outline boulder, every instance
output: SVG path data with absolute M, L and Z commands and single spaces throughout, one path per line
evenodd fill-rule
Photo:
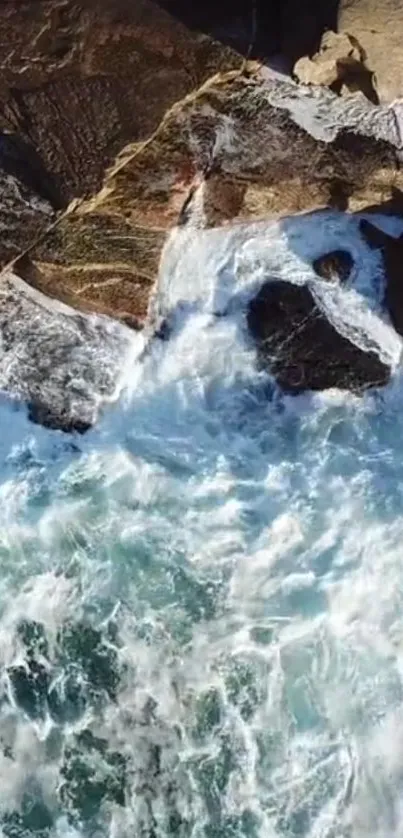
M 387 234 L 363 218 L 360 222 L 360 232 L 369 246 L 381 250 L 383 261 L 383 269 L 385 285 L 385 292 L 384 301 L 392 323 L 397 332 L 403 336 L 403 235 L 397 238 Z
M 323 279 L 327 281 L 344 283 L 348 280 L 352 272 L 354 266 L 354 262 L 352 256 L 348 251 L 340 250 L 335 250 L 320 257 L 313 262 L 313 267 L 316 273 Z
M 294 66 L 294 75 L 301 83 L 315 85 L 323 85 L 331 87 L 335 92 L 344 94 L 351 92 L 362 91 L 370 101 L 377 103 L 378 99 L 373 80 L 373 74 L 365 64 L 365 54 L 356 39 L 345 33 L 337 33 L 329 31 L 324 33 L 319 50 L 312 58 L 305 56 L 299 59 Z
M 390 370 L 374 352 L 365 352 L 339 333 L 326 317 L 308 287 L 277 280 L 265 282 L 257 295 L 249 304 L 247 315 L 248 328 L 257 344 L 261 364 L 271 372 L 282 389 L 289 394 L 298 394 L 307 390 L 323 390 L 335 387 L 361 392 L 367 388 L 383 385 L 389 380 Z
M 365 54 L 365 60 L 367 67 L 376 75 L 376 89 L 380 102 L 389 102 L 403 95 L 403 64 L 402 43 L 403 21 L 403 5 L 400 0 L 340 0 L 338 11 L 338 30 L 346 32 L 357 40 Z
M 358 210 L 387 200 L 395 189 L 403 186 L 397 149 L 388 138 L 390 125 L 395 125 L 393 115 L 381 111 L 374 129 L 366 102 L 338 114 L 339 131 L 321 129 L 322 138 L 313 136 L 292 111 L 298 101 L 299 85 L 267 75 L 254 65 L 249 65 L 246 72 L 231 71 L 216 75 L 195 92 L 171 107 L 148 142 L 128 144 L 107 172 L 99 192 L 69 209 L 16 267 L 17 272 L 38 289 L 78 308 L 110 314 L 138 327 L 146 320 L 166 236 L 178 222 L 202 226 L 214 226 L 283 216 L 330 206 Z M 341 100 L 325 90 L 317 97 L 304 97 L 303 112 L 311 126 Z

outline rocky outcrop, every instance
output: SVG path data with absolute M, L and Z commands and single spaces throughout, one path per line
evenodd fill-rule
M 32 297 L 32 288 L 83 311 L 109 314 L 138 329 L 146 322 L 167 234 L 180 223 L 196 229 L 285 216 L 326 207 L 357 211 L 394 200 L 403 188 L 400 129 L 394 110 L 375 108 L 360 95 L 344 99 L 321 87 L 298 85 L 244 59 L 258 52 L 263 10 L 277 23 L 270 49 L 295 60 L 300 57 L 304 31 L 317 50 L 325 21 L 318 13 L 319 0 L 251 3 L 251 30 L 244 40 L 224 35 L 220 19 L 224 9 L 217 4 L 217 26 L 207 26 L 201 21 L 208 8 L 166 0 L 165 8 L 151 0 L 9 0 L 0 17 L 0 38 L 4 46 L 0 59 L 0 222 L 0 266 L 11 266 L 29 285 L 17 287 L 15 276 L 3 274 L 1 328 L 4 354 L 0 359 L 1 383 L 29 403 L 29 417 L 51 427 L 84 431 L 92 424 L 100 399 L 110 396 L 124 337 L 111 333 L 108 321 L 64 312 L 57 319 L 46 301 Z M 388 381 L 389 369 L 374 353 L 366 353 L 339 334 L 328 321 L 310 289 L 275 282 L 264 288 L 249 309 L 249 325 L 280 384 L 289 392 L 335 386 L 359 390 Z M 347 36 L 325 36 L 320 52 L 304 69 L 323 71 L 334 92 L 360 87 L 373 68 L 353 32 Z M 347 282 L 353 267 L 350 254 L 340 249 L 324 255 L 313 264 L 318 276 L 327 281 Z M 102 370 L 93 370 L 93 352 L 104 346 L 116 363 L 106 378 Z M 400 332 L 397 286 L 387 291 L 392 320 Z
M 26 153 L 37 156 L 37 165 L 57 208 L 65 206 L 72 198 L 96 192 L 101 184 L 105 170 L 126 142 L 144 140 L 156 129 L 167 109 L 201 84 L 215 72 L 240 66 L 242 58 L 229 48 L 196 31 L 191 31 L 161 8 L 154 0 L 34 0 L 6 0 L 0 16 L 0 41 L 2 45 L 0 60 L 0 130 L 15 138 L 16 143 L 25 142 Z
M 381 138 L 383 127 L 367 119 L 366 109 L 347 111 L 340 130 L 321 140 L 309 133 L 290 111 L 297 98 L 298 87 L 290 82 L 268 78 L 252 65 L 248 73 L 231 72 L 218 75 L 169 110 L 156 133 L 145 143 L 127 144 L 106 175 L 100 192 L 71 209 L 16 267 L 19 273 L 37 288 L 78 308 L 112 314 L 135 326 L 144 323 L 166 235 L 179 221 L 201 226 L 214 226 L 266 217 L 272 218 L 329 206 L 357 210 L 386 201 L 403 182 L 397 150 L 386 138 L 393 115 L 385 114 L 385 139 Z M 305 97 L 303 114 L 305 119 L 311 105 L 327 113 L 320 99 Z M 325 106 L 339 100 L 334 95 L 323 92 Z M 362 114 L 362 132 L 356 127 Z M 312 109 L 312 126 L 316 115 Z
M 299 59 L 294 66 L 294 75 L 301 83 L 308 84 L 329 86 L 334 92 L 344 94 L 353 92 L 362 91 L 367 98 L 374 103 L 378 103 L 378 97 L 374 85 L 374 73 L 365 65 L 365 54 L 357 40 L 346 33 L 337 33 L 329 31 L 323 35 L 319 51 L 311 57 L 305 56 Z
M 346 32 L 357 40 L 365 54 L 366 66 L 376 75 L 376 89 L 380 102 L 389 102 L 403 95 L 403 64 L 402 43 L 403 21 L 403 5 L 400 0 L 340 0 L 338 11 L 338 30 Z
M 385 289 L 384 302 L 392 323 L 397 332 L 403 336 L 403 236 L 396 238 L 387 234 L 363 218 L 360 222 L 360 231 L 369 246 L 380 250 L 382 254 Z
M 265 283 L 255 298 L 250 302 L 247 315 L 248 327 L 257 344 L 261 362 L 273 375 L 283 390 L 291 394 L 298 394 L 306 390 L 325 390 L 333 387 L 361 392 L 366 388 L 383 385 L 389 380 L 390 370 L 374 352 L 365 352 L 339 333 L 331 324 L 315 300 L 311 290 L 306 286 L 300 286 L 281 281 L 272 280 Z

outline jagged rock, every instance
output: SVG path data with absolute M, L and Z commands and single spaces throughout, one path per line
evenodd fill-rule
M 354 262 L 352 256 L 348 251 L 340 250 L 335 250 L 320 257 L 313 262 L 313 267 L 316 273 L 324 279 L 333 282 L 339 282 L 343 283 L 347 281 L 350 276 L 354 266 Z
M 283 390 L 291 394 L 297 394 L 307 390 L 323 390 L 334 387 L 360 392 L 366 388 L 383 385 L 389 380 L 390 370 L 374 352 L 365 352 L 339 333 L 328 320 L 315 300 L 309 288 L 273 279 L 264 284 L 257 295 L 249 304 L 247 316 L 248 327 L 257 344 L 261 362 L 272 373 Z
M 378 139 L 374 134 L 382 135 L 382 123 L 373 125 L 364 106 L 340 113 L 340 129 L 332 132 L 326 141 L 314 137 L 293 117 L 291 109 L 300 89 L 295 83 L 267 77 L 253 66 L 248 73 L 231 72 L 213 77 L 202 88 L 170 109 L 153 137 L 147 143 L 127 145 L 108 172 L 98 194 L 74 208 L 31 250 L 30 259 L 17 266 L 18 273 L 37 288 L 79 308 L 104 312 L 140 326 L 146 318 L 166 235 L 178 221 L 210 227 L 235 221 L 251 221 L 265 217 L 277 217 L 328 206 L 358 210 L 385 201 L 403 182 L 396 148 L 386 139 Z M 342 100 L 323 90 L 324 104 L 320 98 L 304 102 L 304 115 L 310 105 L 327 114 L 331 104 Z M 391 116 L 384 116 L 389 131 Z
M 403 336 L 403 236 L 396 238 L 389 235 L 363 218 L 360 222 L 360 231 L 369 246 L 381 250 L 383 259 L 383 267 L 385 282 L 385 296 L 384 301 L 394 327 L 399 334 Z
M 345 33 L 338 33 L 327 31 L 322 38 L 319 51 L 310 58 L 306 56 L 299 59 L 294 67 L 294 74 L 299 81 L 305 84 L 330 86 L 335 92 L 341 93 L 362 91 L 370 101 L 377 103 L 378 99 L 373 83 L 373 73 L 365 66 L 365 54 L 356 39 Z
M 403 69 L 402 46 L 403 18 L 403 5 L 400 0 L 340 0 L 338 12 L 338 30 L 347 32 L 357 40 L 365 53 L 366 65 L 376 76 L 377 93 L 381 102 L 389 102 L 403 95 Z
M 197 87 L 215 72 L 240 66 L 242 58 L 229 48 L 196 31 L 191 31 L 152 0 L 34 0 L 6 0 L 0 16 L 0 41 L 3 45 L 0 58 L 0 131 L 14 135 L 17 143 L 25 142 L 26 152 L 35 162 L 30 168 L 42 173 L 42 180 L 58 207 L 66 205 L 73 197 L 94 192 L 99 188 L 105 169 L 126 142 L 143 140 L 156 129 L 166 110 L 175 102 Z M 24 182 L 23 161 L 20 173 Z

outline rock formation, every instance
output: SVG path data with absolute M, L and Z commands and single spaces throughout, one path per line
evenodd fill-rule
M 233 71 L 215 76 L 194 93 L 171 108 L 149 141 L 127 145 L 107 173 L 100 191 L 68 212 L 16 267 L 20 275 L 44 292 L 80 308 L 112 314 L 134 325 L 141 325 L 147 315 L 149 298 L 157 275 L 160 254 L 167 232 L 176 224 L 185 202 L 187 215 L 193 214 L 201 225 L 214 226 L 236 221 L 250 221 L 265 217 L 277 217 L 328 206 L 358 210 L 387 200 L 395 189 L 403 184 L 397 150 L 385 139 L 376 138 L 368 126 L 366 134 L 349 121 L 328 141 L 317 139 L 298 123 L 289 112 L 289 103 L 298 88 L 291 83 L 267 78 L 254 66 L 249 74 Z M 337 99 L 329 92 L 330 101 Z
M 3 234 L 0 243 L 0 267 L 26 249 L 73 198 L 96 193 L 101 185 L 107 167 L 126 143 L 144 140 L 157 128 L 167 109 L 218 71 L 239 67 L 243 59 L 229 48 L 198 32 L 190 31 L 151 0 L 80 0 L 6 0 L 0 15 L 0 40 L 2 47 L 0 62 L 0 210 Z
M 365 54 L 366 65 L 376 75 L 376 88 L 380 102 L 390 102 L 403 95 L 403 67 L 402 44 L 403 20 L 403 5 L 400 0 L 340 0 L 338 11 L 338 31 L 344 31 L 357 40 Z
M 35 0 L 13 0 L 3 4 L 0 20 L 0 40 L 3 45 L 0 61 L 0 130 L 21 138 L 37 155 L 60 208 L 75 197 L 96 192 L 101 184 L 105 170 L 126 143 L 146 139 L 157 128 L 166 110 L 216 72 L 241 66 L 242 58 L 230 49 L 196 31 L 191 31 L 160 8 L 153 0 Z
M 347 33 L 337 33 L 329 31 L 323 34 L 319 51 L 311 57 L 305 56 L 299 59 L 294 66 L 294 74 L 301 83 L 307 84 L 328 86 L 337 93 L 348 93 L 362 91 L 367 98 L 374 103 L 378 103 L 378 97 L 374 85 L 374 73 L 365 65 L 365 54 L 358 41 Z
M 340 99 L 334 92 L 359 87 L 375 68 L 360 36 L 344 25 L 349 8 L 371 5 L 371 0 L 340 1 L 340 20 L 349 35 L 322 35 L 325 28 L 336 28 L 336 2 L 285 0 L 237 0 L 232 4 L 192 4 L 171 0 L 8 0 L 0 16 L 1 57 L 0 107 L 0 267 L 11 268 L 29 284 L 22 305 L 7 269 L 2 291 L 5 302 L 0 324 L 5 336 L 5 351 L 12 355 L 25 333 L 32 348 L 43 304 L 36 298 L 32 324 L 25 311 L 32 311 L 29 286 L 79 310 L 107 314 L 139 329 L 146 323 L 165 239 L 176 224 L 211 227 L 285 216 L 326 207 L 357 211 L 394 201 L 403 191 L 401 164 L 402 139 L 394 110 L 375 107 L 360 94 Z M 329 380 L 357 389 L 387 380 L 389 371 L 378 359 L 359 350 L 328 325 L 308 289 L 290 289 L 283 299 L 280 308 L 294 324 L 303 312 L 316 324 L 314 331 L 304 327 L 305 347 L 298 341 L 288 362 L 277 351 L 277 337 L 269 338 L 286 370 L 280 378 L 288 389 L 299 389 L 293 380 L 303 380 L 303 387 L 320 387 L 320 376 L 309 371 L 318 346 L 329 345 Z M 73 387 L 69 360 L 86 346 L 85 318 L 70 319 L 68 349 L 53 367 L 40 348 L 35 353 L 38 369 L 58 382 L 59 395 L 33 375 L 30 382 L 5 363 L 2 384 L 27 399 L 33 419 L 58 427 L 85 429 L 93 421 L 94 404 L 86 411 L 63 395 L 65 383 Z M 332 89 L 299 85 L 246 58 L 280 53 L 290 67 L 305 52 L 315 57 L 300 65 L 303 81 L 315 81 L 303 74 L 314 69 Z M 314 266 L 320 278 L 346 282 L 353 267 L 348 252 L 337 250 L 318 259 Z M 91 325 L 88 339 L 101 346 L 104 328 Z M 47 336 L 54 329 L 50 313 L 42 318 Z M 91 350 L 84 361 L 90 378 Z M 119 340 L 108 336 L 115 355 Z M 304 374 L 296 373 L 299 351 Z M 22 308 L 25 316 L 22 333 L 19 319 Z M 381 0 L 385 9 L 393 0 Z
M 383 385 L 389 380 L 390 371 L 374 352 L 364 352 L 337 331 L 330 323 L 315 300 L 309 287 L 273 280 L 265 283 L 257 295 L 249 304 L 247 319 L 249 330 L 257 342 L 261 361 L 272 373 L 283 390 L 292 394 L 298 394 L 306 390 L 323 390 L 334 387 L 360 392 L 365 388 Z
M 347 251 L 337 250 L 326 254 L 313 261 L 313 267 L 316 273 L 322 278 L 328 281 L 344 283 L 348 280 L 352 272 L 354 264 L 351 254 Z

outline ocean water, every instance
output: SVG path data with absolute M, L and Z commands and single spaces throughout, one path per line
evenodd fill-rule
M 164 340 L 121 330 L 121 348 L 113 398 L 101 406 L 97 425 L 82 438 L 30 424 L 25 409 L 1 401 L 0 550 L 0 824 L 6 838 L 105 838 L 399 838 L 403 833 L 403 400 L 400 341 L 382 311 L 382 275 L 379 256 L 359 239 L 356 219 L 329 212 L 283 222 L 206 231 L 189 228 L 173 232 L 163 255 L 155 311 L 167 324 Z M 334 323 L 361 346 L 374 348 L 394 369 L 390 386 L 361 398 L 338 391 L 292 398 L 279 395 L 268 374 L 257 368 L 255 348 L 246 331 L 245 303 L 270 276 L 310 284 Z M 356 269 L 346 288 L 330 287 L 312 277 L 311 258 L 341 245 L 352 252 Z M 90 356 L 109 375 L 107 351 Z M 400 232 L 399 222 L 388 219 L 390 232 Z

